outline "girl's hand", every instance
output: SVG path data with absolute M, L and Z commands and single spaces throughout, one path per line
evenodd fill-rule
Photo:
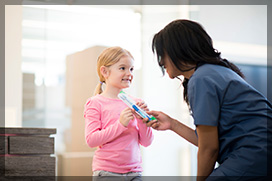
M 139 102 L 138 102 L 135 104 L 145 111 L 149 111 L 149 110 L 146 103 L 143 101 Z
M 175 120 L 166 114 L 162 112 L 156 111 L 147 111 L 147 114 L 152 115 L 158 120 L 152 120 L 154 121 L 147 122 L 148 120 L 147 118 L 143 120 L 149 128 L 150 127 L 154 128 L 152 129 L 161 130 L 167 130 L 172 129 L 171 126 L 172 126 L 172 122 Z
M 126 127 L 127 127 L 131 119 L 132 121 L 134 118 L 134 116 L 132 110 L 128 107 L 126 108 L 121 112 L 119 120 L 122 125 Z
M 141 108 L 141 109 L 145 111 L 149 111 L 149 110 L 146 103 L 143 101 L 139 102 L 137 102 L 136 105 Z M 133 108 L 133 112 L 137 119 L 144 119 L 138 115 L 134 109 Z

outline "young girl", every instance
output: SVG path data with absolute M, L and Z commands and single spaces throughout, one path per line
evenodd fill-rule
M 100 82 L 96 88 L 95 95 L 87 100 L 84 111 L 85 123 L 85 135 L 86 141 L 89 147 L 98 147 L 93 158 L 93 172 L 94 180 L 100 180 L 104 178 L 103 176 L 120 176 L 111 178 L 118 180 L 122 179 L 131 180 L 141 180 L 141 174 L 142 170 L 141 163 L 140 144 L 146 147 L 150 145 L 153 139 L 153 136 L 151 128 L 147 127 L 134 111 L 129 108 L 117 96 L 120 91 L 126 88 L 130 87 L 133 78 L 134 60 L 130 52 L 120 47 L 112 47 L 104 50 L 98 58 L 97 65 L 97 71 L 99 76 Z M 142 109 L 148 110 L 146 105 L 138 99 L 133 98 Z M 102 84 L 105 83 L 105 91 L 102 90 Z

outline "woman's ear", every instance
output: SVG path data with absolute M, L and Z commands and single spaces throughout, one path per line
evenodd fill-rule
M 101 74 L 102 74 L 105 79 L 108 77 L 109 73 L 109 71 L 107 67 L 103 66 L 101 66 L 100 69 Z

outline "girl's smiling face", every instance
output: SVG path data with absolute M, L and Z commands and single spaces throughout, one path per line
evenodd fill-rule
M 130 87 L 131 83 L 133 79 L 134 61 L 130 56 L 122 56 L 119 61 L 116 63 L 107 68 L 107 72 L 105 76 L 107 86 L 116 87 L 114 88 L 122 89 Z

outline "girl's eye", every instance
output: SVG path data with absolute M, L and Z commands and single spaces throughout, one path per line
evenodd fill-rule
M 134 70 L 134 68 L 131 68 L 130 71 L 133 72 Z
M 125 67 L 120 67 L 120 70 L 125 70 Z

